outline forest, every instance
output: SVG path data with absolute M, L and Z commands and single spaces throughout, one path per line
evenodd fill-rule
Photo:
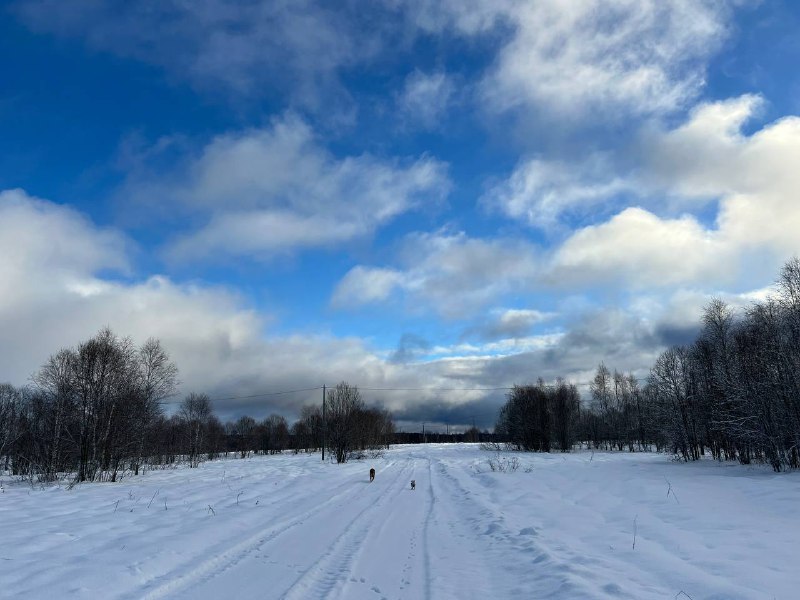
M 645 380 L 611 370 L 601 363 L 591 384 L 587 406 L 583 407 L 576 386 L 562 381 L 550 386 L 541 381 L 536 385 L 518 386 L 511 391 L 497 421 L 495 431 L 510 448 L 532 451 L 571 450 L 578 442 L 593 448 L 635 451 L 652 449 L 670 452 L 689 462 L 705 456 L 747 464 L 758 462 L 769 464 L 776 471 L 800 468 L 800 260 L 793 258 L 784 265 L 776 282 L 775 291 L 763 301 L 755 302 L 739 312 L 720 299 L 713 299 L 704 309 L 697 338 L 690 344 L 670 347 L 660 354 Z
M 302 407 L 299 419 L 290 426 L 283 415 L 271 414 L 260 422 L 247 415 L 223 424 L 216 415 L 208 395 L 191 392 L 180 402 L 177 412 L 167 416 L 162 402 L 176 393 L 178 369 L 158 340 L 150 339 L 138 348 L 127 338 L 120 338 L 105 328 L 75 349 L 63 349 L 50 357 L 28 386 L 19 389 L 7 384 L 0 385 L 0 467 L 16 476 L 40 482 L 68 478 L 75 482 L 117 480 L 124 475 L 139 473 L 142 468 L 157 468 L 184 462 L 194 468 L 202 461 L 234 454 L 244 458 L 253 453 L 274 454 L 286 450 L 318 452 L 327 433 L 327 446 L 338 463 L 369 453 L 377 453 L 389 444 L 395 431 L 388 412 L 366 407 L 358 389 L 343 382 L 327 392 L 325 419 L 318 405 Z

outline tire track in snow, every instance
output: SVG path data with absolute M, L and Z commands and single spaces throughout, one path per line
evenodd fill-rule
M 481 538 L 469 524 L 469 517 L 465 519 L 462 510 L 464 503 L 469 499 L 469 492 L 446 484 L 451 476 L 442 460 L 428 458 L 431 483 L 431 512 L 426 521 L 428 547 L 428 580 L 426 593 L 428 598 L 449 597 L 497 597 L 496 574 L 504 569 L 488 562 Z M 441 561 L 447 572 L 442 574 L 436 565 Z
M 425 583 L 425 596 L 426 600 L 432 599 L 431 586 L 431 568 L 429 534 L 430 525 L 433 515 L 436 499 L 433 489 L 433 473 L 431 459 L 427 458 L 429 478 L 428 493 L 429 502 L 427 508 L 423 529 L 423 559 Z
M 125 596 L 130 599 L 155 600 L 171 596 L 178 592 L 197 585 L 216 576 L 235 565 L 254 551 L 271 542 L 326 508 L 344 498 L 354 494 L 357 490 L 350 481 L 338 487 L 337 490 L 343 490 L 310 509 L 305 510 L 298 515 L 283 520 L 276 524 L 272 523 L 255 534 L 234 543 L 222 550 L 214 549 L 215 555 L 185 572 L 186 564 L 180 566 L 147 582 L 137 591 Z M 148 592 L 143 593 L 146 588 L 154 584 L 157 586 Z M 270 531 L 265 535 L 266 530 Z
M 349 578 L 341 580 L 328 597 L 346 600 L 376 600 L 380 598 L 409 598 L 420 599 L 427 598 L 427 579 L 430 570 L 425 563 L 427 552 L 425 536 L 425 522 L 430 519 L 431 505 L 428 476 L 419 471 L 421 465 L 427 473 L 427 458 L 410 456 L 410 470 L 405 470 L 405 480 L 394 489 L 390 490 L 387 503 L 378 515 L 370 515 L 371 519 L 379 521 L 379 525 L 370 529 L 357 551 L 351 562 Z M 409 490 L 408 478 L 417 479 L 417 491 Z
M 484 557 L 496 557 L 496 564 L 491 571 L 496 575 L 505 572 L 511 576 L 507 580 L 516 582 L 516 589 L 508 590 L 511 596 L 528 593 L 535 588 L 537 598 L 595 597 L 596 591 L 589 591 L 593 586 L 585 587 L 576 577 L 592 577 L 573 560 L 556 558 L 542 543 L 535 527 L 526 527 L 515 533 L 509 528 L 503 515 L 495 505 L 488 506 L 481 494 L 475 494 L 461 483 L 457 477 L 450 473 L 444 463 L 439 460 L 439 470 L 443 480 L 449 484 L 457 496 L 462 497 L 476 509 L 466 511 L 465 522 L 469 523 L 478 540 L 484 540 L 484 548 L 480 551 Z M 620 593 L 618 597 L 630 597 Z
M 370 503 L 345 525 L 343 531 L 323 555 L 303 572 L 280 597 L 287 600 L 313 598 L 327 598 L 336 591 L 337 587 L 345 583 L 344 576 L 358 552 L 365 536 L 373 526 L 373 521 L 364 517 L 375 512 L 383 505 L 390 496 L 388 490 L 393 489 L 409 469 L 408 458 L 407 463 L 398 472 L 387 487 L 387 492 L 382 493 L 376 502 Z M 366 524 L 358 527 L 359 521 Z M 402 489 L 404 484 L 400 483 Z

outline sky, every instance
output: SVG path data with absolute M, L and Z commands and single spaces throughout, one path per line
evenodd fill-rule
M 0 380 L 23 386 L 53 352 L 85 341 L 105 325 L 139 343 L 152 336 L 161 340 L 180 370 L 180 387 L 170 406 L 190 391 L 208 393 L 222 418 L 279 413 L 293 419 L 304 403 L 319 401 L 320 391 L 255 396 L 346 381 L 362 388 L 366 403 L 391 409 L 399 425 L 413 431 L 421 422 L 491 427 L 504 397 L 503 387 L 561 377 L 583 386 L 600 363 L 643 378 L 661 350 L 694 339 L 704 304 L 716 296 L 739 308 L 767 295 L 783 262 L 800 252 L 800 37 L 800 5 L 789 0 L 574 0 L 516 0 L 178 1 L 22 0 L 0 4 Z

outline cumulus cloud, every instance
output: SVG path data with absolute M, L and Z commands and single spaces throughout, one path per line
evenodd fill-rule
M 358 266 L 338 285 L 333 304 L 379 302 L 405 295 L 411 305 L 429 307 L 442 315 L 458 318 L 472 316 L 509 293 L 543 289 L 615 288 L 624 293 L 651 288 L 673 290 L 686 286 L 708 291 L 728 286 L 739 291 L 766 286 L 789 255 L 800 253 L 796 232 L 800 226 L 800 208 L 795 199 L 800 180 L 795 158 L 800 155 L 800 119 L 790 115 L 745 134 L 744 125 L 758 113 L 763 101 L 754 95 L 698 105 L 677 127 L 650 126 L 639 135 L 641 162 L 625 179 L 603 178 L 599 168 L 575 169 L 571 180 L 566 165 L 533 161 L 520 166 L 509 184 L 494 192 L 493 199 L 504 204 L 527 223 L 531 214 L 549 214 L 541 219 L 555 218 L 565 207 L 619 199 L 619 190 L 635 190 L 643 205 L 626 207 L 606 220 L 574 230 L 548 252 L 523 241 L 472 239 L 463 234 L 418 234 L 409 237 L 407 247 L 392 266 Z M 716 210 L 709 219 L 709 205 Z
M 407 238 L 400 259 L 404 269 L 356 266 L 339 282 L 332 298 L 335 307 L 357 306 L 390 298 L 393 292 L 400 292 L 406 296 L 410 304 L 430 308 L 449 319 L 463 317 L 487 305 L 506 292 L 528 288 L 537 272 L 539 264 L 536 247 L 524 242 L 509 240 L 485 240 L 470 238 L 463 233 L 451 234 L 439 232 L 410 234 Z
M 668 286 L 710 277 L 718 277 L 734 266 L 726 260 L 733 257 L 725 254 L 714 233 L 708 231 L 689 215 L 676 219 L 662 219 L 644 209 L 632 207 L 626 209 L 604 224 L 583 228 L 574 234 L 555 252 L 550 268 L 550 280 L 562 282 L 568 281 L 574 284 L 627 280 L 638 286 Z
M 645 143 L 654 149 L 649 161 L 649 172 L 662 185 L 669 185 L 674 192 L 688 198 L 718 198 L 719 207 L 717 219 L 720 234 L 739 247 L 746 248 L 766 247 L 784 256 L 800 251 L 796 233 L 800 220 L 800 206 L 796 201 L 796 191 L 800 185 L 800 171 L 797 167 L 797 158 L 800 154 L 800 117 L 787 116 L 747 135 L 742 132 L 743 125 L 758 113 L 762 100 L 752 95 L 698 106 L 685 126 L 645 139 Z
M 74 345 L 105 325 L 110 325 L 123 335 L 133 334 L 141 341 L 151 335 L 163 338 L 180 361 L 185 379 L 208 386 L 209 377 L 193 357 L 226 353 L 242 345 L 253 332 L 263 329 L 263 321 L 253 313 L 240 309 L 236 297 L 223 290 L 179 285 L 157 275 L 141 281 L 127 282 L 103 273 L 130 269 L 126 239 L 117 232 L 99 229 L 75 210 L 27 196 L 23 191 L 0 193 L 0 270 L 4 283 L 4 291 L 0 300 L 0 349 L 5 376 L 20 384 L 53 352 L 64 346 Z
M 36 292 L 55 278 L 63 286 L 75 286 L 80 280 L 80 274 L 88 270 L 93 271 L 106 269 L 125 273 L 130 267 L 126 250 L 129 243 L 124 236 L 113 230 L 95 228 L 84 216 L 68 207 L 55 204 L 28 196 L 23 190 L 11 190 L 0 193 L 0 278 L 5 289 L 0 298 L 0 306 L 10 306 L 18 301 L 22 304 L 36 300 Z M 21 296 L 20 292 L 32 292 L 31 296 Z
M 624 279 L 638 286 L 687 284 L 716 285 L 740 277 L 746 260 L 761 261 L 761 270 L 745 274 L 748 287 L 765 285 L 764 277 L 773 277 L 782 262 L 800 250 L 796 232 L 800 226 L 800 207 L 795 199 L 800 180 L 797 159 L 800 154 L 800 118 L 792 116 L 770 123 L 748 135 L 742 130 L 745 123 L 757 113 L 762 101 L 753 95 L 734 99 L 703 104 L 694 109 L 686 123 L 672 130 L 651 129 L 642 135 L 641 146 L 645 159 L 640 175 L 641 187 L 652 196 L 675 198 L 689 213 L 678 217 L 660 216 L 642 208 L 629 207 L 605 222 L 578 230 L 555 251 L 551 268 L 551 278 L 578 280 Z M 711 200 L 717 208 L 715 222 L 709 225 L 690 213 L 704 206 Z
M 168 256 L 177 262 L 211 258 L 223 259 L 231 256 L 268 257 L 278 253 L 311 247 L 328 246 L 368 235 L 403 212 L 441 202 L 447 195 L 450 185 L 445 164 L 429 156 L 406 160 L 378 158 L 367 154 L 337 158 L 321 146 L 308 125 L 296 116 L 289 115 L 274 121 L 270 127 L 217 136 L 169 174 L 157 174 L 141 169 L 128 180 L 124 193 L 127 202 L 140 203 L 158 201 L 181 207 L 202 224 L 198 228 L 174 240 L 168 249 Z

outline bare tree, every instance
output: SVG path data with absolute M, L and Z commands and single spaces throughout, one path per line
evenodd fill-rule
M 514 448 L 526 451 L 536 451 L 549 452 L 551 447 L 551 410 L 547 390 L 541 380 L 539 385 L 515 386 L 508 394 L 508 400 L 501 410 L 495 429 Z
M 188 445 L 187 450 L 190 467 L 197 467 L 203 451 L 204 436 L 209 422 L 212 417 L 211 401 L 208 396 L 204 394 L 190 393 L 181 404 L 179 412 L 180 417 L 186 428 L 186 432 Z
M 234 423 L 231 429 L 231 434 L 236 438 L 236 448 L 240 454 L 240 458 L 246 458 L 250 452 L 256 450 L 258 435 L 258 427 L 256 422 L 252 417 L 246 416 L 242 416 Z
M 577 419 L 580 407 L 580 396 L 576 386 L 566 383 L 563 379 L 559 379 L 554 388 L 548 390 L 552 415 L 553 436 L 556 446 L 563 452 L 570 452 L 575 442 Z
M 134 471 L 137 475 L 144 456 L 145 446 L 149 427 L 162 412 L 161 401 L 173 395 L 177 384 L 177 367 L 170 359 L 168 354 L 157 339 L 149 338 L 138 351 L 138 358 L 136 371 L 140 393 L 133 397 L 138 404 L 135 408 L 136 450 L 136 455 L 133 466 Z
M 9 384 L 5 383 L 0 385 L 0 461 L 5 461 L 5 469 L 8 469 L 10 458 L 9 452 L 12 446 L 21 437 L 23 432 L 21 420 L 22 416 L 22 408 L 21 395 L 19 391 Z
M 365 409 L 363 400 L 357 387 L 341 382 L 335 388 L 328 390 L 326 397 L 327 443 L 338 464 L 348 461 L 358 449 L 358 415 Z
M 289 429 L 285 417 L 276 414 L 272 414 L 266 419 L 265 424 L 269 431 L 269 447 L 268 449 L 271 454 L 279 453 L 288 447 L 289 439 Z

